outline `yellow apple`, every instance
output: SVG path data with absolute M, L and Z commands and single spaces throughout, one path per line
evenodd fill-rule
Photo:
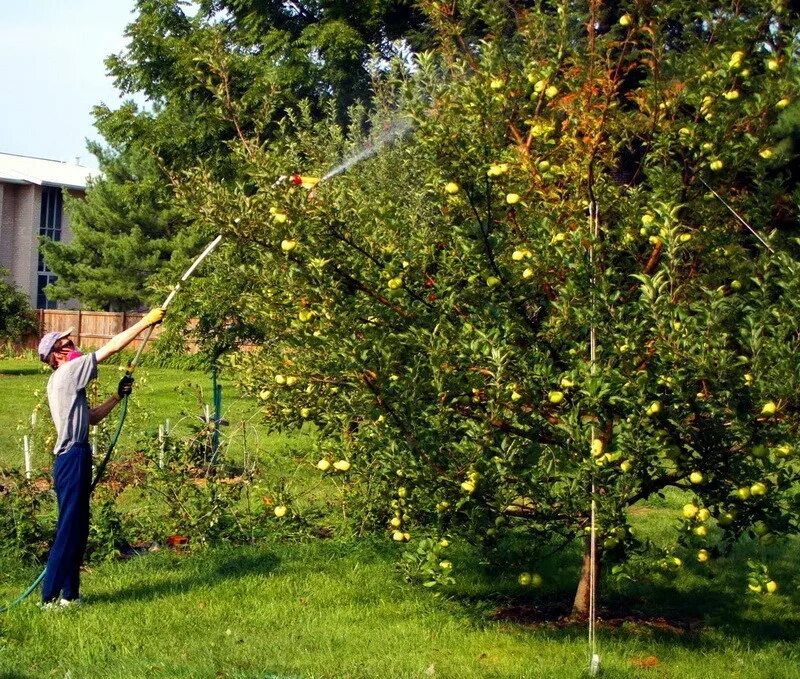
M 532 580 L 530 573 L 524 572 L 518 576 L 518 583 L 522 586 L 528 586 L 531 584 Z
M 787 98 L 783 98 L 776 103 L 776 108 L 781 109 L 788 107 L 791 102 L 791 100 Z
M 756 482 L 750 486 L 750 491 L 753 496 L 762 496 L 766 494 L 767 490 L 767 486 L 762 482 Z
M 504 81 L 499 78 L 495 78 L 490 81 L 490 88 L 493 90 L 497 90 L 502 89 L 504 85 Z
M 404 533 L 398 530 L 394 530 L 392 534 L 392 539 L 397 542 L 401 542 L 404 541 Z
M 646 410 L 646 415 L 651 416 L 656 415 L 662 411 L 662 405 L 660 401 L 654 401 L 650 403 Z
M 777 582 L 773 580 L 771 580 L 767 582 L 765 586 L 766 590 L 769 594 L 773 594 L 774 593 L 778 590 L 779 586 Z
M 626 27 L 630 26 L 633 20 L 630 14 L 627 13 L 622 15 L 619 19 L 619 23 L 621 26 Z
M 697 554 L 697 558 L 698 562 L 703 563 L 707 562 L 710 557 L 709 551 L 705 549 L 700 549 Z
M 285 239 L 281 243 L 281 249 L 285 252 L 289 252 L 295 249 L 297 245 L 297 240 Z
M 552 99 L 553 98 L 557 95 L 559 91 L 557 87 L 554 85 L 550 85 L 552 86 L 547 87 L 545 91 L 545 96 Z
M 348 471 L 351 467 L 351 463 L 346 460 L 339 460 L 335 462 L 334 461 L 333 466 L 336 470 L 344 472 Z
M 445 192 L 452 195 L 458 193 L 460 189 L 459 185 L 454 182 L 448 182 L 444 188 Z
M 448 570 L 452 569 L 452 565 L 451 561 L 447 560 L 442 560 L 444 561 L 439 562 L 439 567 L 443 570 Z
M 769 159 L 773 157 L 774 153 L 772 149 L 770 148 L 765 148 L 759 151 L 759 156 L 764 159 Z
M 506 196 L 506 200 L 507 204 L 511 205 L 516 204 L 520 201 L 520 197 L 519 194 L 515 193 L 508 193 Z
M 695 517 L 699 513 L 699 508 L 693 503 L 689 503 L 684 505 L 682 510 L 684 518 L 690 519 Z
M 273 512 L 276 517 L 281 518 L 285 516 L 287 512 L 287 507 L 283 505 L 279 505 L 274 508 Z
M 548 399 L 550 403 L 554 404 L 558 404 L 562 402 L 564 397 L 564 393 L 560 391 L 550 391 L 548 394 Z
M 691 483 L 697 485 L 701 484 L 705 481 L 705 477 L 700 471 L 695 471 L 690 474 L 689 478 Z
M 317 462 L 316 467 L 323 472 L 328 470 L 331 466 L 331 464 L 328 460 L 323 458 L 324 459 L 321 459 Z
M 701 537 L 705 537 L 707 534 L 707 528 L 703 525 L 699 525 L 701 526 L 696 526 L 693 530 L 693 532 L 696 536 Z
M 470 481 L 465 481 L 461 483 L 461 488 L 465 493 L 471 494 L 474 492 L 476 487 L 474 482 Z
M 398 517 L 394 517 L 389 521 L 390 525 L 394 528 L 398 528 L 401 526 L 402 522 L 400 518 Z
M 775 414 L 777 410 L 776 404 L 772 401 L 768 401 L 762 406 L 761 414 L 767 416 L 771 416 Z

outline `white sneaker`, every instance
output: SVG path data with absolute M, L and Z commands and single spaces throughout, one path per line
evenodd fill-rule
M 70 600 L 70 599 L 61 598 L 58 602 L 58 606 L 61 608 L 73 608 L 81 606 L 82 602 L 80 598 Z
M 60 610 L 62 607 L 58 601 L 54 601 L 42 602 L 41 601 L 36 604 L 41 610 L 46 611 Z

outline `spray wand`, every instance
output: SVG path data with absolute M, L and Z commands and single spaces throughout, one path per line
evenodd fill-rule
M 162 311 L 166 309 L 172 301 L 184 282 L 188 279 L 204 259 L 215 249 L 222 239 L 221 234 L 216 237 L 192 263 L 172 289 L 161 306 Z M 90 493 L 93 491 L 105 470 L 121 432 L 127 413 L 128 396 L 126 395 L 122 401 L 120 417 L 116 432 L 103 459 L 97 467 L 94 479 L 90 487 Z M 132 360 L 128 364 L 126 371 L 126 376 L 131 376 L 138 364 L 142 351 L 149 340 L 155 326 L 151 325 Z

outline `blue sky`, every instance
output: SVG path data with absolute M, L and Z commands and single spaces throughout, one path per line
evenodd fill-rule
M 78 157 L 82 165 L 96 169 L 96 161 L 86 149 L 85 138 L 98 139 L 91 113 L 92 106 L 102 102 L 114 108 L 121 103 L 111 79 L 106 76 L 103 61 L 107 55 L 122 51 L 125 46 L 124 29 L 133 18 L 134 0 L 36 0 L 29 2 L 14 0 L 0 0 L 0 73 L 3 95 L 0 107 L 0 152 L 20 154 L 72 162 Z

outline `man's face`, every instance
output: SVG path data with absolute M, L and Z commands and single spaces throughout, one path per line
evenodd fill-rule
M 70 353 L 76 350 L 76 347 L 73 341 L 68 337 L 59 340 L 55 343 L 51 355 L 51 361 L 54 367 L 58 367 L 62 364 L 68 361 Z

